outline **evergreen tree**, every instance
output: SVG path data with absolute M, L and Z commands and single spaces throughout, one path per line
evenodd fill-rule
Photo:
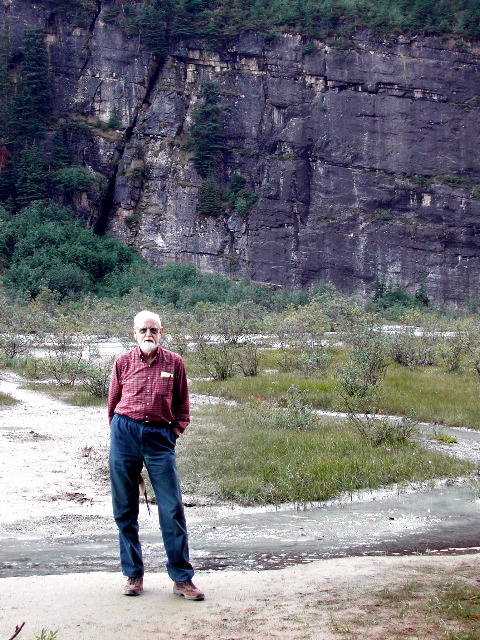
M 70 164 L 70 155 L 65 138 L 65 132 L 64 128 L 60 127 L 56 131 L 52 140 L 51 151 L 51 156 L 50 167 L 55 170 L 64 168 Z
M 2 116 L 0 119 L 0 139 L 1 143 L 5 144 L 8 134 L 8 115 L 10 110 L 12 93 L 11 88 L 11 82 L 9 74 L 9 64 L 11 52 L 10 49 L 10 41 L 7 29 L 0 36 L 0 109 Z
M 171 7 L 169 2 L 159 2 L 155 0 L 145 7 L 141 19 L 143 36 L 148 49 L 162 61 L 166 58 L 168 51 L 168 33 L 167 28 L 170 16 Z
M 11 128 L 10 137 L 17 143 L 25 144 L 39 138 L 44 133 L 46 124 L 50 113 L 50 86 L 48 74 L 48 60 L 43 31 L 36 29 L 25 30 L 23 59 L 20 70 L 19 80 L 13 102 L 10 124 Z
M 176 5 L 174 14 L 173 14 L 170 28 L 173 40 L 187 39 L 195 35 L 195 30 L 197 18 L 197 14 L 189 10 L 189 4 L 188 0 L 180 0 Z
M 16 198 L 17 204 L 20 209 L 37 200 L 41 200 L 46 198 L 48 194 L 47 187 L 47 176 L 44 156 L 42 151 L 38 144 L 34 142 L 23 149 L 20 155 L 17 170 L 16 186 L 17 196 Z
M 202 95 L 204 102 L 202 105 L 195 109 L 192 115 L 192 123 L 190 131 L 193 139 L 194 153 L 193 159 L 194 165 L 199 174 L 205 178 L 211 174 L 223 148 L 223 138 L 220 119 L 221 117 L 221 109 L 219 105 L 219 90 L 212 82 L 205 82 L 202 87 Z
M 474 39 L 480 39 L 480 4 L 476 4 L 468 7 L 463 16 L 462 19 L 459 31 L 464 34 L 468 37 Z
M 221 196 L 214 180 L 212 176 L 209 176 L 205 181 L 200 190 L 200 200 L 197 209 L 197 213 L 204 215 L 217 216 L 221 213 Z

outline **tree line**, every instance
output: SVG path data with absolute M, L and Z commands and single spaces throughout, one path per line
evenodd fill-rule
M 142 3 L 124 1 L 109 8 L 106 18 L 121 25 L 127 32 L 140 31 L 151 50 L 163 57 L 172 42 L 194 38 L 201 38 L 207 41 L 212 48 L 217 48 L 247 29 L 268 32 L 283 31 L 295 32 L 310 38 L 341 37 L 362 29 L 368 29 L 384 35 L 391 33 L 409 33 L 429 35 L 454 34 L 474 40 L 480 36 L 480 8 L 476 0 L 148 0 Z

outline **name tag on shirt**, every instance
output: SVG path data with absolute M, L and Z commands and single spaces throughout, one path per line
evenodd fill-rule
M 166 378 L 174 377 L 173 376 L 173 374 L 169 372 L 165 371 L 161 371 L 160 376 Z

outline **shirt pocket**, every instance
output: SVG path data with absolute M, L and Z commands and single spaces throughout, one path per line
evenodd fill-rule
M 162 371 L 158 379 L 158 387 L 161 393 L 164 394 L 170 392 L 173 388 L 174 376 L 172 372 Z

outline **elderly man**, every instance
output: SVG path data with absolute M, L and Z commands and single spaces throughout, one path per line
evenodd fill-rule
M 204 595 L 192 582 L 194 571 L 190 563 L 185 518 L 176 466 L 175 449 L 176 440 L 190 422 L 188 389 L 184 365 L 180 356 L 159 346 L 159 340 L 163 330 L 159 316 L 146 310 L 136 314 L 133 331 L 138 347 L 117 357 L 112 372 L 108 404 L 108 413 L 111 426 L 111 438 L 109 463 L 112 493 L 113 512 L 119 531 L 121 567 L 128 581 L 122 591 L 126 595 L 137 596 L 142 592 L 144 569 L 138 531 L 139 495 L 139 477 L 144 463 L 147 468 L 157 501 L 161 531 L 167 556 L 167 572 L 174 582 L 173 593 L 191 600 L 204 600 Z

